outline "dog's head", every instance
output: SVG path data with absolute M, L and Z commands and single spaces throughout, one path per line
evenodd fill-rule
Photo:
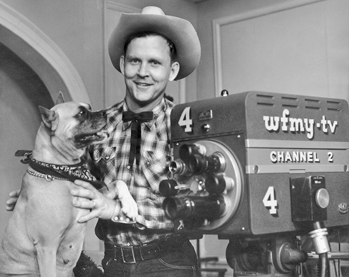
M 50 135 L 52 145 L 61 152 L 67 152 L 71 151 L 73 155 L 77 150 L 81 150 L 90 145 L 100 143 L 106 139 L 108 135 L 105 130 L 103 130 L 107 123 L 107 116 L 105 111 L 100 111 L 92 112 L 90 105 L 76 102 L 64 102 L 62 93 L 60 93 L 55 106 L 49 110 L 41 106 L 39 107 L 43 124 Z

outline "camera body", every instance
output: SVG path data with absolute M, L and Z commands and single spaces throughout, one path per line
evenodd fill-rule
M 349 174 L 348 170 L 349 160 L 349 126 L 348 105 L 345 100 L 252 91 L 217 98 L 176 105 L 171 114 L 171 138 L 173 145 L 173 160 L 170 165 L 171 178 L 160 183 L 160 190 L 166 198 L 163 205 L 166 215 L 177 223 L 176 228 L 178 232 L 209 234 L 217 234 L 220 239 L 230 239 L 235 236 L 242 237 L 271 236 L 282 233 L 302 234 L 308 231 L 308 223 L 321 222 L 328 228 L 344 226 L 349 225 Z

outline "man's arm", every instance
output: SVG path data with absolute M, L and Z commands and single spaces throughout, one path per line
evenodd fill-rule
M 92 211 L 85 216 L 82 217 L 77 221 L 82 222 L 86 222 L 94 218 L 109 219 L 115 222 L 122 223 L 135 223 L 133 222 L 128 222 L 125 217 L 127 217 L 123 211 L 123 208 L 119 200 L 115 199 L 117 191 L 114 193 L 109 185 L 109 195 L 104 195 L 87 182 L 79 180 L 73 182 L 78 186 L 71 190 L 71 195 L 74 196 L 73 205 L 78 208 L 82 208 L 90 210 Z M 160 199 L 152 200 L 137 201 L 139 214 L 135 218 L 136 223 L 151 229 L 172 229 L 174 225 L 169 219 L 164 222 L 160 222 L 157 220 L 160 212 L 160 216 L 164 216 L 164 213 L 162 209 L 162 200 L 160 196 Z

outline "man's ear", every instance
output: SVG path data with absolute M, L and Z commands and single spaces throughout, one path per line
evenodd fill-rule
M 40 106 L 39 107 L 40 112 L 42 120 L 42 121 L 46 127 L 53 131 L 55 131 L 57 127 L 58 123 L 58 117 L 55 111 L 52 111 L 44 107 Z
M 64 103 L 64 99 L 63 94 L 60 90 L 59 93 L 59 94 L 55 103 L 56 105 L 59 104 Z
M 177 62 L 173 62 L 171 66 L 171 71 L 169 77 L 169 81 L 171 81 L 175 80 L 175 79 L 177 76 L 180 68 L 180 64 Z
M 124 58 L 123 54 L 120 58 L 120 59 L 119 63 L 121 72 L 124 76 L 124 64 L 125 60 L 124 62 Z

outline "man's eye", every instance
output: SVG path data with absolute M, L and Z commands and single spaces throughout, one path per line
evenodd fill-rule
M 158 61 L 155 60 L 150 62 L 152 65 L 158 65 L 162 64 Z
M 139 64 L 139 60 L 133 59 L 134 60 L 130 60 L 130 63 L 134 65 L 137 64 Z

